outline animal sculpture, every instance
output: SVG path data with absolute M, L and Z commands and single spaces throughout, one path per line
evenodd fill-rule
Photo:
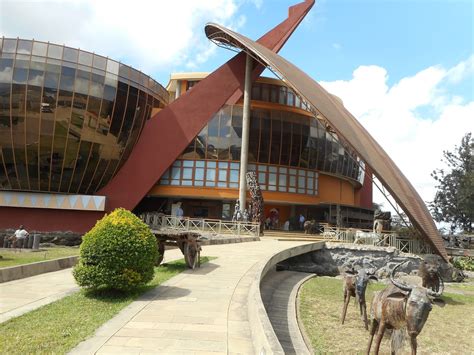
M 344 302 L 341 319 L 343 325 L 344 323 L 348 306 L 351 297 L 356 297 L 356 302 L 359 306 L 359 310 L 365 327 L 368 331 L 368 323 L 366 307 L 366 301 L 365 294 L 368 283 L 370 279 L 378 280 L 374 275 L 374 273 L 365 269 L 360 269 L 356 272 L 353 267 L 351 270 L 346 271 L 346 275 L 344 277 L 343 289 L 344 295 Z
M 424 287 L 406 285 L 396 281 L 394 277 L 396 269 L 404 263 L 399 263 L 392 271 L 390 277 L 391 285 L 375 294 L 371 304 L 371 318 L 369 342 L 367 349 L 367 354 L 369 354 L 374 336 L 376 333 L 375 346 L 375 355 L 379 353 L 380 345 L 384 334 L 387 329 L 392 330 L 391 339 L 391 353 L 395 354 L 402 348 L 405 329 L 409 337 L 412 355 L 416 355 L 417 349 L 417 337 L 422 330 L 427 320 L 433 304 L 444 306 L 444 301 L 437 299 L 442 294 L 444 287 L 442 279 L 440 279 L 439 291 L 436 292 Z

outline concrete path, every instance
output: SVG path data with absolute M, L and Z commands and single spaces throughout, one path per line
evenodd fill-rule
M 297 321 L 297 312 L 296 299 L 299 288 L 303 282 L 315 275 L 313 274 L 291 271 L 279 271 L 271 270 L 262 281 L 261 286 L 262 300 L 274 330 L 284 350 L 285 354 L 306 354 L 311 354 L 305 343 Z
M 16 317 L 62 298 L 69 294 L 79 290 L 72 275 L 72 268 L 62 270 L 43 274 L 9 282 L 0 283 L 0 323 L 4 322 L 11 318 Z M 165 262 L 183 258 L 179 249 L 166 250 L 164 261 Z
M 302 242 L 281 242 L 273 240 L 265 240 L 260 242 L 207 246 L 203 248 L 202 255 L 219 257 L 217 259 L 205 264 L 199 269 L 186 271 L 153 290 L 145 294 L 100 328 L 92 338 L 78 345 L 72 352 L 76 354 L 204 354 L 254 354 L 248 319 L 247 300 L 249 287 L 256 276 L 249 271 L 260 261 L 282 250 L 306 243 Z

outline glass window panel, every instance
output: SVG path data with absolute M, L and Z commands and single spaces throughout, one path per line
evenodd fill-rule
M 93 59 L 93 65 L 94 67 L 105 71 L 106 70 L 107 62 L 107 58 L 94 54 Z
M 240 163 L 230 163 L 230 168 L 233 169 L 240 169 Z
M 205 162 L 203 161 L 196 161 L 195 164 L 196 162 L 196 167 L 203 167 L 205 166 Z
M 265 84 L 262 84 L 261 99 L 263 101 L 270 101 L 270 93 L 269 86 Z
M 298 176 L 298 187 L 301 188 L 305 188 L 306 186 L 305 182 L 305 178 L 300 176 L 299 178 Z
M 190 180 L 183 180 L 181 183 L 182 186 L 192 186 L 193 184 L 194 183 Z
M 307 191 L 304 189 L 300 189 L 299 187 L 298 192 L 299 193 L 303 194 Z
M 31 86 L 43 86 L 44 72 L 44 71 L 30 69 L 28 75 L 28 85 Z
M 296 187 L 296 176 L 294 176 L 290 175 L 289 178 L 289 186 Z
M 194 186 L 204 186 L 204 182 L 202 181 L 194 181 Z
M 283 105 L 287 104 L 286 103 L 287 89 L 286 87 L 280 87 L 279 99 L 279 103 Z
M 79 64 L 87 65 L 88 66 L 92 66 L 92 61 L 93 57 L 92 53 L 84 51 L 80 50 L 82 51 L 79 51 Z
M 270 172 L 276 173 L 277 171 L 277 167 L 273 166 L 270 166 L 269 169 Z
M 63 53 L 63 47 L 61 46 L 56 45 L 52 44 L 49 44 L 48 49 L 48 56 L 49 58 L 62 59 Z
M 27 40 L 21 40 L 21 38 L 18 42 L 17 53 L 22 54 L 27 54 L 27 55 L 31 54 L 32 44 L 32 42 Z
M 180 167 L 182 165 L 182 161 L 178 160 L 174 161 L 172 165 L 175 166 Z
M 230 182 L 238 182 L 239 180 L 239 171 L 237 170 L 230 170 L 230 179 L 229 177 Z
M 84 94 L 87 95 L 89 90 L 89 80 L 82 78 L 76 78 L 75 83 L 75 87 L 74 89 L 76 93 Z
M 305 170 L 299 170 L 298 173 L 299 176 L 305 176 Z
M 280 173 L 282 173 L 286 174 L 288 171 L 288 169 L 283 167 L 280 167 L 279 170 Z
M 296 169 L 289 169 L 289 173 L 292 174 L 296 175 Z
M 110 59 L 107 59 L 107 72 L 117 75 L 118 75 L 119 71 L 119 63 Z
M 229 183 L 229 187 L 232 188 L 238 188 L 239 187 L 237 183 Z
M 190 160 L 184 160 L 183 162 L 183 166 L 186 167 L 193 167 L 194 165 L 194 161 Z
M 171 178 L 174 180 L 178 180 L 180 179 L 180 175 L 181 169 L 178 167 L 173 167 L 171 171 Z
M 214 181 L 216 176 L 216 170 L 212 168 L 208 168 L 206 171 L 206 180 L 209 181 Z
M 195 180 L 204 180 L 204 168 L 196 168 L 195 171 Z
M 259 165 L 258 168 L 259 171 L 266 171 L 264 172 L 268 171 L 268 166 L 264 165 Z M 270 171 L 275 172 L 277 171 L 272 169 L 272 170 Z
M 279 186 L 278 189 L 278 191 L 282 192 L 286 192 L 287 190 L 286 186 Z
M 230 163 L 224 162 L 219 162 L 218 165 L 219 169 L 227 169 L 229 164 Z
M 15 53 L 16 51 L 17 44 L 17 40 L 15 39 L 4 39 L 3 47 L 2 51 L 5 53 Z
M 227 170 L 219 170 L 218 176 L 218 180 L 221 181 L 227 181 Z
M 23 84 L 27 82 L 28 70 L 29 69 L 19 68 L 15 68 L 13 74 L 13 83 L 19 84 Z
M 314 190 L 310 189 L 309 190 L 308 188 L 307 193 L 312 195 L 313 193 L 314 195 Z
M 227 183 L 225 182 L 218 182 L 217 185 L 219 187 L 227 187 Z
M 48 49 L 47 43 L 39 42 L 34 42 L 33 45 L 32 55 L 42 56 L 46 56 L 47 52 L 47 47 Z
M 316 174 L 312 171 L 307 171 L 307 176 L 310 177 L 314 177 L 314 174 Z
M 313 188 L 314 186 L 314 179 L 312 178 L 308 178 L 307 181 L 307 187 L 309 188 Z
M 76 49 L 71 48 L 67 47 L 64 47 L 63 61 L 64 60 L 71 62 L 77 62 L 78 55 L 79 51 Z
M 292 193 L 296 193 L 296 189 L 292 187 L 289 187 L 288 190 L 288 192 Z
M 266 173 L 264 172 L 259 172 L 258 175 L 258 180 L 259 184 L 265 184 L 266 182 Z
M 6 59 L 0 58 L 0 83 L 6 83 L 10 85 L 11 84 L 11 80 L 13 73 L 13 60 L 11 59 Z
M 216 162 L 209 162 L 208 160 L 207 165 L 208 169 L 209 167 L 214 168 L 216 168 Z
M 127 66 L 123 64 L 119 63 L 119 70 L 118 75 L 121 77 L 128 79 L 129 77 L 129 73 L 130 67 Z
M 206 181 L 206 186 L 214 187 L 216 185 L 215 182 L 211 181 Z
M 279 186 L 286 186 L 287 184 L 287 175 L 285 174 L 280 174 L 279 177 Z
M 273 173 L 269 173 L 269 177 L 268 184 L 271 185 L 276 185 L 277 177 L 277 175 Z
M 160 184 L 163 185 L 169 185 L 170 184 L 169 180 L 162 179 L 161 181 L 160 179 Z
M 180 181 L 178 180 L 172 180 L 171 183 L 171 185 L 178 186 L 180 185 Z
M 271 191 L 276 191 L 276 186 L 274 186 L 270 185 L 269 187 L 268 185 L 268 190 Z
M 192 177 L 193 169 L 191 168 L 183 168 L 183 179 L 187 179 L 188 180 L 192 179 Z
M 33 56 L 32 55 L 31 60 L 32 62 L 30 63 L 34 65 L 37 61 L 38 63 L 38 64 L 47 62 L 45 57 Z
M 249 164 L 247 168 L 249 172 L 250 171 L 256 171 L 256 165 L 254 164 Z

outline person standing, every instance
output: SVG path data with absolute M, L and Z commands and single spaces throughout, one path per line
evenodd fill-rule
M 305 217 L 301 214 L 300 213 L 299 220 L 300 230 L 303 230 L 304 228 Z
M 182 208 L 181 207 L 182 203 L 180 202 L 177 203 L 176 213 L 176 217 L 180 220 L 182 220 L 184 215 L 184 212 Z
M 20 224 L 19 229 L 16 230 L 14 234 L 11 238 L 12 244 L 12 248 L 16 248 L 18 243 L 20 248 L 24 246 L 23 245 L 26 239 L 29 235 L 29 234 L 25 229 L 23 225 L 21 225 Z

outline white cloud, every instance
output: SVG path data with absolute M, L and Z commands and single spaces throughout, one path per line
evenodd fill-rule
M 409 77 L 405 77 L 389 87 L 387 83 L 388 73 L 384 68 L 377 66 L 360 66 L 354 72 L 351 80 L 345 81 L 321 82 L 322 86 L 343 100 L 345 106 L 363 125 L 392 158 L 419 193 L 424 201 L 432 201 L 435 193 L 435 182 L 430 175 L 433 170 L 441 166 L 442 150 L 453 150 L 455 145 L 459 145 L 462 137 L 469 131 L 474 131 L 474 103 L 472 95 L 465 99 L 449 93 L 446 86 L 468 79 L 472 80 L 474 56 L 449 69 L 438 66 L 429 67 Z M 380 194 L 374 190 L 374 202 L 385 202 Z M 386 209 L 389 203 L 384 203 Z
M 332 46 L 334 49 L 338 50 L 342 49 L 342 46 L 338 43 L 333 43 Z
M 208 59 L 213 53 L 204 34 L 203 27 L 206 22 L 217 22 L 226 26 L 237 28 L 246 21 L 243 16 L 235 16 L 242 0 L 189 0 L 157 1 L 137 0 L 133 1 L 117 0 L 112 1 L 104 0 L 60 0 L 34 1 L 0 0 L 0 33 L 7 37 L 33 38 L 85 49 L 123 61 L 146 72 L 154 71 L 163 66 L 175 67 L 195 63 L 199 64 Z

